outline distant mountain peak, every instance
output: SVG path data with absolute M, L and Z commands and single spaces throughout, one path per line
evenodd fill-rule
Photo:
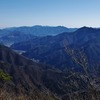
M 78 32 L 82 32 L 80 33 L 85 32 L 93 32 L 97 29 L 95 28 L 90 27 L 84 26 L 75 31 Z
M 82 29 L 94 29 L 91 27 L 84 26 L 82 27 L 80 28 Z

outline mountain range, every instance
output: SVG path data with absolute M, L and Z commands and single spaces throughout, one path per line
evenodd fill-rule
M 71 48 L 69 49 L 74 49 L 79 51 L 81 51 L 86 54 L 87 59 L 88 57 L 89 62 L 89 66 L 92 66 L 93 64 L 93 63 L 97 65 L 98 64 L 99 66 L 100 62 L 99 63 L 100 59 L 100 29 L 95 29 L 86 27 L 82 27 L 76 31 L 71 33 L 66 32 L 61 34 L 59 34 L 55 36 L 47 36 L 39 38 L 31 39 L 31 40 L 18 43 L 13 44 L 11 47 L 13 49 L 17 50 L 21 50 L 25 51 L 25 52 L 21 54 L 31 59 L 35 59 L 43 63 L 44 63 L 56 66 L 58 68 L 65 68 L 69 66 L 70 64 L 70 67 L 68 68 L 76 67 L 76 64 L 74 63 L 66 52 L 65 49 L 65 43 L 66 45 L 67 46 Z M 93 54 L 93 58 L 92 56 Z
M 17 35 L 17 41 L 16 43 L 14 39 L 11 40 L 13 43 L 10 47 L 10 48 L 3 45 L 3 42 L 0 46 L 0 98 L 4 99 L 13 100 L 100 100 L 100 46 L 100 29 L 97 29 L 89 27 L 82 27 L 73 32 L 56 33 L 57 35 L 36 36 L 31 34 L 26 33 L 29 35 L 29 38 L 25 37 L 25 39 L 18 29 L 16 34 L 12 33 L 14 35 L 18 34 Z M 16 52 L 20 52 L 18 51 L 24 51 L 19 54 Z M 10 38 L 8 39 L 10 42 Z
M 93 98 L 97 98 L 98 97 L 99 99 L 95 99 L 98 100 L 100 99 L 100 96 L 98 95 L 100 94 L 99 90 L 95 91 L 94 89 L 92 92 L 89 90 L 88 82 L 86 79 L 86 75 L 83 73 L 78 73 L 74 71 L 69 70 L 65 71 L 62 71 L 54 67 L 39 63 L 34 62 L 31 60 L 20 55 L 13 51 L 9 48 L 2 45 L 0 45 L 0 91 L 0 97 L 2 98 L 14 100 L 34 100 L 32 99 L 39 100 L 80 100 L 84 100 L 85 97 L 88 100 L 93 100 Z M 96 87 L 96 84 L 95 85 Z
M 88 88 L 88 84 L 86 80 L 85 79 L 85 75 L 83 74 L 79 74 L 83 76 L 83 78 L 81 77 L 79 77 L 78 73 L 70 71 L 71 72 L 64 72 L 51 66 L 51 67 L 47 65 L 39 63 L 34 62 L 31 60 L 20 55 L 13 51 L 9 48 L 2 45 L 0 45 L 0 91 L 0 95 L 2 98 L 14 100 L 20 100 L 21 97 L 22 99 L 23 100 L 34 100 L 32 99 L 39 100 L 64 100 L 66 99 L 66 95 L 69 99 L 71 95 L 75 95 L 75 96 L 71 98 L 76 98 L 76 95 L 78 95 L 80 99 L 80 95 L 86 96 L 80 93 L 87 92 Z M 73 94 L 69 95 L 72 91 Z M 10 76 L 12 78 L 9 78 Z M 77 92 L 77 93 L 74 92 L 78 91 Z M 84 100 L 84 99 L 85 98 L 81 99 Z M 89 94 L 88 97 L 89 99 Z M 2 71 L 2 75 L 1 73 Z M 87 86 L 87 90 L 86 88 Z M 79 98 L 78 100 L 80 100 Z M 8 80 L 9 79 L 9 82 Z M 73 82 L 75 83 L 72 83 Z
M 31 39 L 37 36 L 43 36 L 52 35 L 56 35 L 63 32 L 71 32 L 77 30 L 77 28 L 68 28 L 61 26 L 54 27 L 50 26 L 52 27 L 48 26 L 43 26 L 35 25 L 37 26 L 27 27 L 29 26 L 25 27 L 27 26 L 20 27 L 16 27 L 1 29 L 0 32 L 0 42 L 5 45 L 8 46 L 12 45 L 11 44 L 27 40 Z

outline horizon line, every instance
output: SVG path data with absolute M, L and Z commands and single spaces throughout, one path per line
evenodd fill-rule
M 78 28 L 87 27 L 91 28 L 89 27 L 94 28 L 100 28 L 100 26 L 96 27 L 83 25 L 84 26 L 76 27 L 69 27 L 62 25 L 23 25 L 19 26 L 10 26 L 4 27 L 0 27 L 0 29 L 5 29 L 14 28 L 27 27 L 33 27 L 37 26 L 44 27 L 59 27 L 72 28 Z

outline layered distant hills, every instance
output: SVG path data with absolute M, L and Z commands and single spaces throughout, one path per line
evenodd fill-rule
M 47 32 L 45 29 L 44 33 L 46 34 L 41 33 L 37 35 L 36 36 L 37 33 L 32 32 L 31 34 L 29 30 L 27 30 L 27 27 L 23 27 L 19 28 L 15 28 L 0 30 L 1 43 L 0 48 L 0 97 L 4 98 L 8 98 L 12 100 L 35 100 L 89 100 L 100 100 L 100 29 L 97 29 L 89 27 L 84 27 L 70 31 L 66 30 L 62 31 L 54 31 L 52 28 L 57 29 L 55 28 L 61 29 L 65 27 L 52 27 L 50 31 Z M 33 27 L 39 29 L 39 28 L 44 29 L 45 28 L 41 26 L 35 26 Z M 9 48 L 3 45 L 8 45 L 7 43 L 11 44 L 10 48 Z M 19 52 L 21 54 L 19 54 L 15 52 Z M 10 31 L 6 33 L 9 29 Z M 3 31 L 6 31 L 4 34 Z M 44 27 L 46 28 L 48 29 L 48 27 Z M 56 33 L 52 33 L 52 31 L 54 32 Z M 24 30 L 23 32 L 21 31 Z
M 95 29 L 86 27 L 82 27 L 76 31 L 71 33 L 66 32 L 55 36 L 47 36 L 39 38 L 31 39 L 31 40 L 18 43 L 12 45 L 11 48 L 15 49 L 16 50 L 21 50 L 26 51 L 21 55 L 23 55 L 31 59 L 36 59 L 43 63 L 44 63 L 48 64 L 53 65 L 60 68 L 65 68 L 69 66 L 70 66 L 69 68 L 73 67 L 73 62 L 69 56 L 66 52 L 64 43 L 68 45 L 65 45 L 69 47 L 72 49 L 76 49 L 80 51 L 84 51 L 82 52 L 85 53 L 89 61 L 89 65 L 92 66 L 93 63 L 96 64 L 100 65 L 100 33 L 100 29 Z M 74 63 L 74 67 L 76 66 Z
M 36 36 L 43 36 L 52 35 L 56 35 L 63 32 L 72 32 L 77 30 L 77 28 L 67 28 L 63 26 L 55 26 L 57 27 L 53 26 L 45 26 L 35 25 L 37 26 L 27 27 L 29 26 L 16 27 L 1 29 L 0 32 L 2 35 L 8 34 L 12 32 L 17 31 L 21 32 L 25 34 L 32 34 Z
M 15 43 L 27 40 L 34 38 L 33 37 L 33 36 L 37 37 L 35 36 L 43 36 L 52 35 L 56 35 L 63 32 L 72 32 L 78 29 L 76 28 L 68 28 L 61 26 L 54 27 L 50 26 L 52 27 L 48 26 L 42 26 L 36 25 L 38 26 L 28 27 L 24 26 L 22 27 L 18 27 L 8 28 L 0 30 L 0 41 L 1 43 L 6 45 L 9 46 L 14 43 Z

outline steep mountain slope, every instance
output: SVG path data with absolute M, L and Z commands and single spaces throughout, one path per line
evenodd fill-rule
M 53 65 L 60 68 L 65 68 L 69 66 L 69 68 L 73 68 L 73 66 L 76 70 L 78 67 L 71 59 L 67 54 L 65 50 L 65 45 L 66 43 L 69 47 L 70 45 L 72 49 L 78 49 L 80 50 L 82 48 L 88 51 L 85 51 L 86 55 L 87 54 L 88 59 L 92 59 L 91 55 L 94 55 L 94 58 L 98 59 L 98 64 L 99 63 L 100 57 L 99 58 L 100 54 L 99 52 L 100 50 L 100 46 L 95 44 L 99 43 L 97 44 L 100 44 L 100 29 L 96 29 L 85 27 L 83 27 L 72 33 L 63 33 L 56 36 L 48 36 L 27 41 L 12 45 L 11 47 L 16 50 L 22 50 L 26 51 L 23 55 L 29 58 L 39 60 L 41 62 L 48 64 Z M 97 43 L 94 41 L 97 40 L 98 37 L 98 40 Z M 94 60 L 95 65 L 97 60 Z M 94 47 L 91 47 L 92 45 L 93 44 Z M 86 47 L 85 45 L 90 45 Z M 91 66 L 92 64 L 90 60 Z M 90 42 L 93 41 L 92 43 Z M 91 48 L 89 48 L 90 46 Z
M 1 91 L 2 93 L 0 95 L 4 94 L 4 98 L 7 94 L 10 100 L 10 98 L 15 98 L 11 100 L 18 100 L 17 95 L 20 99 L 21 95 L 23 98 L 23 100 L 25 100 L 26 97 L 28 99 L 26 100 L 31 100 L 35 99 L 38 100 L 42 99 L 40 100 L 45 100 L 49 98 L 56 100 L 55 97 L 54 98 L 50 92 L 49 94 L 49 90 L 43 85 L 42 78 L 43 75 L 46 67 L 47 67 L 46 65 L 38 64 L 17 54 L 10 49 L 6 47 L 0 45 L 0 69 L 2 69 L 5 73 L 9 74 L 12 78 L 10 82 L 6 83 L 5 81 L 0 81 L 0 86 L 2 91 Z M 48 92 L 48 93 L 46 96 L 45 93 Z
M 69 100 L 70 95 L 72 99 L 70 99 L 71 100 L 75 99 L 76 100 L 80 100 L 80 98 L 83 100 L 85 99 L 83 98 L 87 98 L 87 100 L 94 100 L 93 97 L 95 98 L 99 97 L 98 98 L 97 100 L 99 100 L 100 97 L 99 96 L 100 92 L 94 90 L 96 94 L 96 95 L 92 92 L 87 89 L 89 89 L 85 74 L 80 72 L 81 73 L 74 72 L 76 71 L 67 70 L 63 72 L 62 71 L 49 66 L 33 62 L 33 61 L 26 58 L 14 52 L 10 49 L 4 46 L 0 45 L 0 70 L 3 70 L 1 71 L 0 72 L 0 76 L 2 71 L 2 75 L 5 76 L 6 79 L 10 77 L 11 77 L 9 81 L 2 80 L 1 76 L 0 79 L 0 97 L 3 98 L 3 97 L 6 98 L 13 100 L 34 100 Z M 68 99 L 65 98 L 67 97 Z M 2 78 L 4 79 L 4 77 Z
M 87 42 L 83 45 L 80 47 L 84 49 L 84 52 L 86 56 L 88 58 L 88 62 L 89 66 L 88 64 L 90 72 L 93 74 L 98 74 L 95 76 L 99 76 L 100 78 L 100 71 L 99 73 L 100 67 L 100 37 L 98 37 L 96 38 L 91 40 Z

